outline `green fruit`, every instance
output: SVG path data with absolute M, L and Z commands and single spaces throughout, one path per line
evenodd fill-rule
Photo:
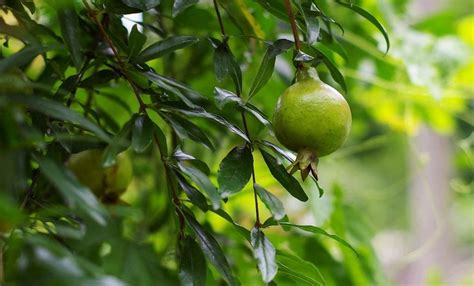
M 83 185 L 88 187 L 98 198 L 109 201 L 117 199 L 122 194 L 125 192 L 133 177 L 132 164 L 127 154 L 123 153 L 119 154 L 116 158 L 116 163 L 109 167 L 103 168 L 101 164 L 102 160 L 103 150 L 93 149 L 80 152 L 71 156 L 68 163 L 69 168 Z
M 276 137 L 285 147 L 298 153 L 297 161 L 291 165 L 291 172 L 295 172 L 299 168 L 302 172 L 303 180 L 310 171 L 317 177 L 316 167 L 318 158 L 329 154 L 340 148 L 349 135 L 352 120 L 349 105 L 341 94 L 333 88 L 320 80 L 314 68 L 300 70 L 297 76 L 296 83 L 289 87 L 279 98 L 273 118 L 273 125 Z

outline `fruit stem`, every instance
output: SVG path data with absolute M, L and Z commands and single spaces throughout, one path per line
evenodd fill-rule
M 298 32 L 295 18 L 293 14 L 290 0 L 284 0 L 287 13 L 291 27 L 294 39 L 295 47 L 297 51 L 301 51 L 301 46 L 298 34 Z M 298 62 L 297 67 L 298 70 L 302 69 L 304 65 L 300 62 Z
M 228 36 L 226 35 L 222 19 L 220 13 L 218 5 L 218 0 L 213 0 L 214 6 L 218 20 L 222 35 L 224 41 L 228 39 Z M 245 133 L 250 142 L 247 143 L 253 153 L 253 149 L 254 150 L 252 141 L 250 138 L 250 134 L 244 110 L 240 111 L 240 112 Z M 254 196 L 255 208 L 256 218 L 255 227 L 259 228 L 261 225 L 259 213 L 259 206 L 257 194 L 254 187 Z M 252 162 L 252 169 L 251 171 L 253 184 L 255 185 L 256 183 L 255 169 Z M 241 94 L 239 90 L 237 90 L 236 93 L 239 98 L 242 98 Z

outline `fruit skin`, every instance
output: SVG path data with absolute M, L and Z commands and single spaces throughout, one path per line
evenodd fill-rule
M 273 125 L 276 137 L 285 147 L 298 153 L 297 160 L 292 167 L 299 165 L 299 169 L 306 172 L 303 176 L 305 178 L 310 169 L 306 170 L 311 164 L 316 178 L 316 165 L 318 158 L 329 154 L 341 147 L 349 135 L 352 121 L 350 107 L 342 95 L 335 89 L 320 80 L 314 67 L 298 71 L 296 82 L 284 91 L 278 100 L 273 119 Z M 292 172 L 297 170 L 293 168 Z
M 126 153 L 122 153 L 117 156 L 115 165 L 105 168 L 101 166 L 103 150 L 97 149 L 83 151 L 72 155 L 68 162 L 68 168 L 72 171 L 81 184 L 88 187 L 98 198 L 108 201 L 113 201 L 119 198 L 119 196 L 125 192 L 133 177 L 132 164 Z

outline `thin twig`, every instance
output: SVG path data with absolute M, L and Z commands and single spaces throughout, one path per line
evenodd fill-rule
M 218 4 L 218 0 L 214 0 L 214 5 L 219 24 L 223 39 L 226 40 L 228 39 L 228 36 L 226 35 L 222 19 L 219 10 Z M 247 137 L 250 141 L 249 146 L 253 152 L 253 146 L 252 142 L 250 138 L 250 134 L 245 114 L 243 110 L 239 113 L 241 113 L 242 121 L 244 129 L 244 131 Z M 256 214 L 256 221 L 255 225 L 256 227 L 260 227 L 261 225 L 259 213 L 259 207 L 257 195 L 257 194 L 254 188 L 254 191 L 255 210 Z M 252 162 L 252 179 L 254 186 L 256 182 L 256 179 L 254 167 Z M 241 97 L 241 93 L 237 90 L 237 96 Z
M 296 22 L 293 14 L 290 0 L 284 0 L 289 20 L 291 26 L 294 39 L 295 43 L 295 47 L 298 51 L 301 50 L 301 46 L 299 38 L 298 33 Z

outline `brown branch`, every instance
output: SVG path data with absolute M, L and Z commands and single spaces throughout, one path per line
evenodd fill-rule
M 295 47 L 298 51 L 301 50 L 301 46 L 298 34 L 298 32 L 295 18 L 292 12 L 292 9 L 290 0 L 284 0 L 287 13 L 291 27 L 295 43 Z

